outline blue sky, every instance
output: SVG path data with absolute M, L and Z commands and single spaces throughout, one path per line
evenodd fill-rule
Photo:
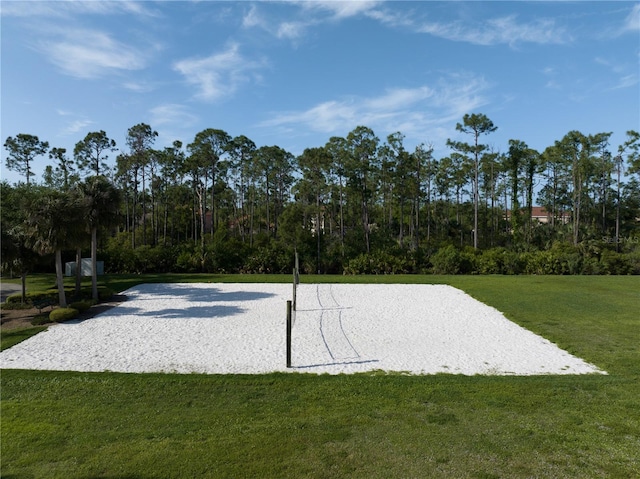
M 1 1 L 1 142 L 20 133 L 33 134 L 72 155 L 74 145 L 90 132 L 104 130 L 124 152 L 127 129 L 144 121 L 159 133 L 155 147 L 169 146 L 175 139 L 187 144 L 204 128 L 219 128 L 233 136 L 246 135 L 258 145 L 277 145 L 297 155 L 308 147 L 323 146 L 331 136 L 345 136 L 358 125 L 370 126 L 382 141 L 391 133 L 402 131 L 408 150 L 421 143 L 433 145 L 437 159 L 449 153 L 445 140 L 461 138 L 454 128 L 466 113 L 485 113 L 499 129 L 483 139 L 497 151 L 507 151 L 509 139 L 518 139 L 541 151 L 573 129 L 588 134 L 612 131 L 611 150 L 615 151 L 629 129 L 640 129 L 640 2 L 377 2 L 373 1 L 199 2 L 47 2 Z M 5 167 L 6 150 L 2 148 L 2 178 L 14 182 L 20 178 Z M 49 159 L 40 156 L 33 165 L 37 182 Z

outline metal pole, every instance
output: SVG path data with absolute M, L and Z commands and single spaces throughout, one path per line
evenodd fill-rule
M 292 302 L 292 307 L 294 311 L 296 310 L 297 298 L 297 288 L 296 275 L 296 271 L 294 268 L 293 273 L 293 281 Z
M 291 367 L 291 344 L 292 322 L 292 303 L 289 299 L 287 302 L 286 327 L 286 367 L 289 368 Z

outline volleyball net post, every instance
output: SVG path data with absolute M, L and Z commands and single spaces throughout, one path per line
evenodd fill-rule
M 299 263 L 298 254 L 296 250 L 295 255 L 293 273 L 293 277 L 292 279 L 293 285 L 292 306 L 294 312 L 297 306 L 297 287 L 300 281 L 299 276 Z
M 291 367 L 291 338 L 293 325 L 292 308 L 292 301 L 288 300 L 286 303 L 286 367 L 289 368 Z
M 291 368 L 292 331 L 295 321 L 295 315 L 297 304 L 297 287 L 299 283 L 299 263 L 298 254 L 296 250 L 295 254 L 294 265 L 292 276 L 292 300 L 287 300 L 286 313 L 286 364 L 287 368 Z

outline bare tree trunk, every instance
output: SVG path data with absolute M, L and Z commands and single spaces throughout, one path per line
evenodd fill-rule
M 91 258 L 92 292 L 92 298 L 96 301 L 100 300 L 99 299 L 97 283 L 97 227 L 94 226 L 91 231 Z
M 21 276 L 21 304 L 24 304 L 26 301 L 26 281 L 27 273 L 22 271 Z
M 197 187 L 196 191 L 198 196 L 200 219 L 200 242 L 201 264 L 201 271 L 204 271 L 205 257 L 205 220 L 204 197 L 203 191 L 207 187 L 201 189 Z
M 343 199 L 343 188 L 342 177 L 340 177 L 339 192 L 340 190 L 340 227 L 341 249 L 341 254 L 344 258 L 345 248 L 345 233 L 344 222 Z
M 617 176 L 617 189 L 616 212 L 615 236 L 616 248 L 616 252 L 620 252 L 619 234 L 620 220 L 620 185 L 621 167 L 621 163 L 618 163 Z
M 75 283 L 75 296 L 80 299 L 81 293 L 81 289 L 82 267 L 82 249 L 78 247 L 76 250 L 76 260 Z
M 60 307 L 65 308 L 67 307 L 66 296 L 64 289 L 64 283 L 62 267 L 62 253 L 59 248 L 55 253 L 55 261 L 56 277 L 58 289 L 59 303 Z

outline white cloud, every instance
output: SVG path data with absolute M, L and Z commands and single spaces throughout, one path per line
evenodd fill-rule
M 266 23 L 264 19 L 260 14 L 257 9 L 256 5 L 252 5 L 250 9 L 247 13 L 243 18 L 242 26 L 245 28 L 250 28 L 258 26 L 264 28 Z
M 57 108 L 56 113 L 65 119 L 66 124 L 59 132 L 59 136 L 76 136 L 76 134 L 80 132 L 84 133 L 90 125 L 94 124 L 94 122 L 88 119 L 82 117 L 83 115 L 73 111 Z
M 66 135 L 71 135 L 85 130 L 89 125 L 93 124 L 93 122 L 89 120 L 75 120 L 65 128 L 63 133 Z
M 385 94 L 379 97 L 366 100 L 364 103 L 368 109 L 373 110 L 384 111 L 397 110 L 397 109 L 409 107 L 434 95 L 434 90 L 426 86 L 412 89 L 403 88 L 390 90 Z
M 304 0 L 288 2 L 299 6 L 301 10 L 299 18 L 286 21 L 277 21 L 265 18 L 256 5 L 253 5 L 243 18 L 242 26 L 246 28 L 258 27 L 263 29 L 272 35 L 280 39 L 296 40 L 302 37 L 308 28 L 327 22 L 335 22 L 360 15 L 374 16 L 375 7 L 383 2 L 377 1 L 352 0 L 348 1 L 308 1 Z
M 177 125 L 181 127 L 187 127 L 197 123 L 198 118 L 188 110 L 185 106 L 177 104 L 163 104 L 165 105 L 160 105 L 150 110 L 151 114 L 151 123 L 154 125 L 165 125 L 169 124 L 173 125 Z
M 146 93 L 154 90 L 156 88 L 153 84 L 143 81 L 129 81 L 122 84 L 123 87 L 128 90 L 139 93 Z
M 628 32 L 628 31 L 635 32 L 640 31 L 640 4 L 636 3 L 627 17 L 626 16 L 625 22 L 623 27 L 623 31 Z
M 637 74 L 630 74 L 624 76 L 619 79 L 618 84 L 613 87 L 612 90 L 627 88 L 637 85 L 639 80 Z
M 540 19 L 527 23 L 518 22 L 515 14 L 503 17 L 490 19 L 478 25 L 472 25 L 459 21 L 447 23 L 427 22 L 417 27 L 418 31 L 454 41 L 459 41 L 486 46 L 498 44 L 507 44 L 512 46 L 518 43 L 525 42 L 543 44 L 563 44 L 571 41 L 571 37 L 563 28 L 556 25 L 554 20 L 548 19 Z
M 136 49 L 115 40 L 106 33 L 81 29 L 63 31 L 63 40 L 55 41 L 41 41 L 35 47 L 47 55 L 49 60 L 67 74 L 80 78 L 95 78 L 114 71 L 131 70 L 138 70 L 144 68 L 146 63 L 143 54 Z
M 279 38 L 284 39 L 295 39 L 301 37 L 304 33 L 305 29 L 310 25 L 310 23 L 300 22 L 283 22 L 277 26 L 275 35 Z
M 261 61 L 248 60 L 241 55 L 238 44 L 232 44 L 225 50 L 205 58 L 191 58 L 179 61 L 174 64 L 173 68 L 184 76 L 187 82 L 197 87 L 197 98 L 207 101 L 214 101 L 234 94 L 240 85 L 257 78 L 256 71 L 264 67 L 265 63 Z
M 304 35 L 306 29 L 310 26 L 316 23 L 316 20 L 307 17 L 303 20 L 279 21 L 275 21 L 266 18 L 258 10 L 257 5 L 252 5 L 251 9 L 247 12 L 243 18 L 242 25 L 245 28 L 252 28 L 257 27 L 280 39 L 285 39 L 294 40 Z
M 141 16 L 145 16 L 154 17 L 159 15 L 156 11 L 149 9 L 145 2 L 120 0 L 118 1 L 93 1 L 14 1 L 2 2 L 0 12 L 2 16 L 27 17 L 38 17 L 59 18 L 82 14 L 108 15 L 117 14 L 135 14 Z
M 632 73 L 627 73 L 637 69 L 637 65 L 634 65 L 635 68 L 629 66 L 629 64 L 623 63 L 619 63 L 614 60 L 607 59 L 600 57 L 596 57 L 594 61 L 598 64 L 603 66 L 610 70 L 613 75 L 617 78 L 617 84 L 608 89 L 613 90 L 621 89 L 631 87 L 638 83 L 638 74 L 634 72 Z
M 290 132 L 309 130 L 330 135 L 343 135 L 359 125 L 367 125 L 376 131 L 380 130 L 388 134 L 400 130 L 409 137 L 424 138 L 437 134 L 441 126 L 461 119 L 464 114 L 474 110 L 487 103 L 484 93 L 488 86 L 484 79 L 464 74 L 453 74 L 444 78 L 435 86 L 423 86 L 415 88 L 397 88 L 388 90 L 378 96 L 365 98 L 353 96 L 335 100 L 327 100 L 302 111 L 291 111 L 278 113 L 272 118 L 261 123 L 260 127 L 273 127 Z
M 348 18 L 369 12 L 383 2 L 377 1 L 368 1 L 364 0 L 354 1 L 330 1 L 332 0 L 320 1 L 315 1 L 302 1 L 297 3 L 307 11 L 317 10 L 329 12 L 332 19 L 337 20 Z

